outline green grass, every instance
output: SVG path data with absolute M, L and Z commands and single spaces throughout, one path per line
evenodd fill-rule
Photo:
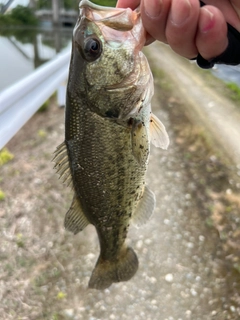
M 230 82 L 230 83 L 227 84 L 227 88 L 231 91 L 231 96 L 232 100 L 239 102 L 240 102 L 240 87 L 235 83 Z
M 49 100 L 47 100 L 47 101 L 43 103 L 43 104 L 38 110 L 38 112 L 44 112 L 48 109 L 49 105 Z
M 44 112 L 48 110 L 51 103 L 56 100 L 57 96 L 57 92 L 56 91 L 48 98 L 50 99 L 46 100 L 38 110 L 38 112 Z
M 16 236 L 16 241 L 17 245 L 19 248 L 23 248 L 24 246 L 24 242 L 23 235 L 20 233 L 19 232 Z
M 39 137 L 43 139 L 44 138 L 47 136 L 47 132 L 43 129 L 39 129 L 37 133 Z
M 0 191 L 0 201 L 6 200 L 5 199 L 5 194 L 1 189 Z
M 1 166 L 7 163 L 13 159 L 14 157 L 14 155 L 13 154 L 9 152 L 7 148 L 2 148 L 4 149 L 0 150 L 0 166 Z

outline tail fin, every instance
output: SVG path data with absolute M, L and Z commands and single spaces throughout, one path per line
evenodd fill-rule
M 127 247 L 129 248 L 124 248 L 122 252 L 118 258 L 114 260 L 103 260 L 100 256 L 93 271 L 89 283 L 88 287 L 96 289 L 101 290 L 108 288 L 112 283 L 116 282 L 127 281 L 133 277 L 137 271 L 138 267 L 138 260 L 137 256 L 133 250 L 134 249 Z

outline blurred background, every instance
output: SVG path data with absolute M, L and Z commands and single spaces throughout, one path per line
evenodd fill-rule
M 47 0 L 14 0 L 0 0 L 0 59 L 2 62 L 0 65 L 0 74 L 3 75 L 0 79 L 0 91 L 20 79 L 29 74 L 40 65 L 52 58 L 71 42 L 72 30 L 76 22 L 78 15 L 78 9 L 79 1 L 73 0 L 55 0 L 51 1 Z M 94 1 L 104 5 L 115 6 L 116 1 L 107 0 L 105 1 Z
M 140 264 L 136 276 L 128 282 L 113 285 L 102 292 L 87 289 L 88 282 L 99 253 L 98 239 L 94 227 L 89 226 L 76 236 L 64 230 L 63 221 L 72 199 L 72 191 L 60 182 L 51 162 L 54 150 L 64 139 L 64 111 L 66 86 L 73 29 L 78 17 L 78 0 L 0 0 L 0 261 L 0 318 L 6 320 L 107 320 L 212 320 L 240 320 L 240 106 L 240 67 L 218 66 L 211 70 L 202 70 L 193 62 L 177 56 L 166 45 L 156 42 L 144 48 L 154 77 L 155 93 L 152 102 L 153 111 L 164 123 L 170 138 L 170 145 L 167 151 L 152 147 L 147 178 L 147 182 L 156 195 L 157 205 L 153 216 L 147 225 L 140 229 L 130 228 L 128 241 L 137 253 Z M 115 6 L 116 1 L 99 0 L 94 2 L 101 5 Z

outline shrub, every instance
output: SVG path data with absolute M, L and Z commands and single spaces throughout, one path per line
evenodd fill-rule
M 12 10 L 11 12 L 6 14 L 7 15 L 0 15 L 0 24 L 1 26 L 8 25 L 37 25 L 38 23 L 38 21 L 33 12 L 30 8 L 23 6 L 19 5 L 13 9 Z
M 115 0 L 93 0 L 91 1 L 99 5 L 106 6 L 114 7 L 116 6 L 116 2 L 118 1 Z

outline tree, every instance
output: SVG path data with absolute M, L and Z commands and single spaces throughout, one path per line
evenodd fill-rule
M 118 1 L 115 0 L 93 0 L 91 1 L 99 5 L 114 7 L 116 6 L 116 2 Z
M 12 19 L 21 22 L 22 24 L 31 25 L 35 25 L 39 22 L 38 21 L 33 12 L 30 8 L 24 6 L 18 5 L 18 6 L 13 9 L 12 8 L 11 15 Z
M 63 7 L 66 9 L 73 9 L 78 10 L 79 2 L 79 0 L 59 0 L 59 1 L 60 8 Z M 52 7 L 52 1 L 48 0 L 37 0 L 37 9 L 43 9 L 43 8 L 47 9 L 51 9 Z M 117 0 L 90 0 L 94 3 L 105 6 L 115 7 L 116 5 Z
M 33 12 L 30 8 L 23 6 L 19 5 L 13 9 L 12 10 L 11 12 L 4 15 L 0 15 L 0 23 L 1 27 L 12 25 L 37 25 L 38 23 L 38 21 Z
M 38 0 L 37 3 L 36 7 L 38 8 L 36 9 L 44 9 L 42 8 L 47 9 L 51 9 L 52 5 L 52 1 L 46 0 Z

